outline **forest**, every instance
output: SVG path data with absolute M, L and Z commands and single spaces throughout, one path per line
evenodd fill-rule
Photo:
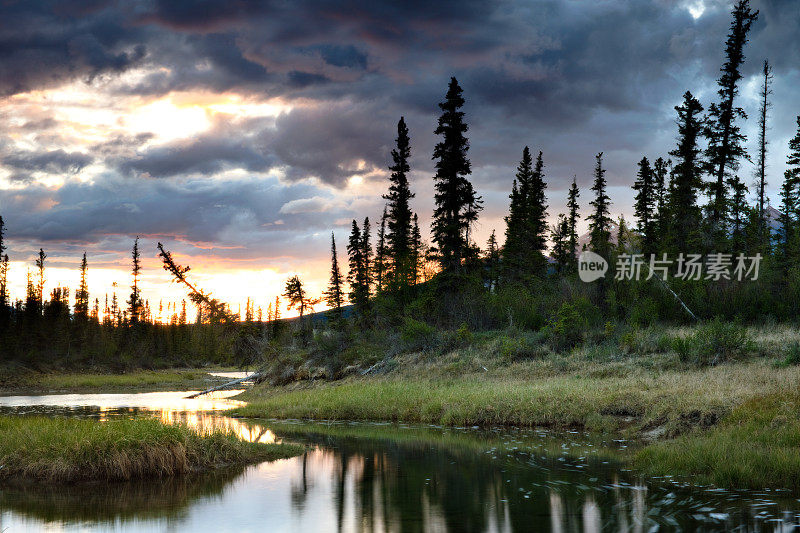
M 281 299 L 261 305 L 250 299 L 241 317 L 191 283 L 188 266 L 179 266 L 161 244 L 158 251 L 168 274 L 184 286 L 199 312 L 188 318 L 186 306 L 144 301 L 141 294 L 141 253 L 138 238 L 132 244 L 130 294 L 126 299 L 89 294 L 90 260 L 85 256 L 76 269 L 77 291 L 59 286 L 46 295 L 47 253 L 40 249 L 24 295 L 9 294 L 6 222 L 0 216 L 0 366 L 20 365 L 31 368 L 101 367 L 114 369 L 192 366 L 211 363 L 252 367 L 275 363 L 275 377 L 309 358 L 318 362 L 327 377 L 338 377 L 357 367 L 366 371 L 400 352 L 444 351 L 502 332 L 511 358 L 534 357 L 544 349 L 562 353 L 588 343 L 624 344 L 636 331 L 657 325 L 710 324 L 718 340 L 734 343 L 745 325 L 796 321 L 800 294 L 800 115 L 783 172 L 777 216 L 766 195 L 771 97 L 774 80 L 768 59 L 762 62 L 758 116 L 749 118 L 739 103 L 748 34 L 759 17 L 744 0 L 734 5 L 715 100 L 703 103 L 687 89 L 675 111 L 675 146 L 666 154 L 645 154 L 631 171 L 635 220 L 613 219 L 602 150 L 596 154 L 591 188 L 582 191 L 574 178 L 567 192 L 567 213 L 553 213 L 548 204 L 546 154 L 524 145 L 511 186 L 503 236 L 493 233 L 486 244 L 474 242 L 473 231 L 484 205 L 472 182 L 464 91 L 454 76 L 447 85 L 435 131 L 439 141 L 433 148 L 435 197 L 429 243 L 410 204 L 415 192 L 409 180 L 412 136 L 402 116 L 398 122 L 383 213 L 352 221 L 349 239 L 338 248 L 332 233 L 330 282 L 323 295 L 310 295 L 299 276 L 288 279 Z M 651 256 L 671 263 L 662 276 L 629 277 L 610 274 L 589 284 L 580 280 L 577 257 L 585 248 L 601 255 L 612 267 L 638 256 L 652 266 Z M 684 276 L 680 271 L 689 255 L 725 263 L 731 269 L 714 276 Z M 743 279 L 732 270 L 739 257 L 759 258 L 758 271 Z M 756 151 L 748 154 L 742 125 L 753 118 L 758 122 Z M 590 228 L 585 240 L 576 229 L 583 216 Z M 299 318 L 281 318 L 282 311 L 295 309 Z M 313 307 L 324 300 L 329 309 L 314 314 Z M 748 186 L 751 165 L 756 168 L 754 183 Z

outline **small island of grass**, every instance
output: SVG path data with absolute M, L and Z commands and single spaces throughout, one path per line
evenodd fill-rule
M 288 444 L 268 444 L 244 442 L 228 431 L 200 434 L 185 426 L 164 424 L 154 419 L 120 419 L 103 422 L 81 419 L 16 416 L 0 416 L 0 480 L 26 480 L 51 482 L 110 481 L 163 477 L 187 474 L 221 467 L 250 464 L 295 456 L 302 453 L 302 447 Z

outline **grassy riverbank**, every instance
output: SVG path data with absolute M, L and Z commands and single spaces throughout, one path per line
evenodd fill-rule
M 258 444 L 241 441 L 233 434 L 221 432 L 201 435 L 184 426 L 163 424 L 152 419 L 113 420 L 101 423 L 93 420 L 20 416 L 2 416 L 0 422 L 0 480 L 26 480 L 52 482 L 67 482 L 97 480 L 107 481 L 166 477 L 228 466 L 248 464 L 294 456 L 302 452 L 301 447 L 281 444 Z
M 543 426 L 557 428 L 577 428 L 649 443 L 631 459 L 640 470 L 659 475 L 696 476 L 696 480 L 728 487 L 782 487 L 800 490 L 800 381 L 800 367 L 797 363 L 798 330 L 788 327 L 752 328 L 739 333 L 728 327 L 656 329 L 635 332 L 558 353 L 520 335 L 496 335 L 447 352 L 426 351 L 398 356 L 387 362 L 381 376 L 352 377 L 334 382 L 298 381 L 280 387 L 261 384 L 239 397 L 249 403 L 233 411 L 237 416 L 353 420 L 387 420 L 459 426 L 488 425 Z
M 147 392 L 169 390 L 201 390 L 230 380 L 210 375 L 215 370 L 197 369 L 167 369 L 163 370 L 138 370 L 121 373 L 91 371 L 83 372 L 36 372 L 24 370 L 18 371 L 0 371 L 0 394 L 37 394 L 66 392 L 77 393 L 83 392 L 88 393 Z

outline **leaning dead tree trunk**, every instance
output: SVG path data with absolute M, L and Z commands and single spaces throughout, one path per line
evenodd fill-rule
M 262 372 L 254 372 L 254 373 L 244 377 L 210 388 L 200 392 L 195 393 L 185 397 L 187 399 L 192 399 L 197 397 L 203 395 L 213 392 L 227 389 L 231 387 L 247 381 L 255 381 L 264 376 Z
M 200 307 L 204 306 L 208 309 L 211 316 L 221 320 L 227 324 L 232 326 L 236 322 L 233 317 L 225 308 L 223 303 L 213 298 L 199 289 L 189 282 L 186 276 L 190 269 L 189 265 L 184 267 L 177 264 L 172 257 L 170 252 L 165 250 L 161 242 L 156 245 L 159 251 L 159 256 L 164 264 L 163 268 L 172 274 L 176 283 L 181 283 L 187 287 L 189 291 L 189 297 L 194 303 Z
M 175 282 L 185 285 L 189 291 L 189 298 L 199 307 L 204 307 L 208 310 L 210 317 L 220 320 L 227 325 L 235 326 L 237 322 L 231 314 L 226 310 L 225 305 L 189 282 L 186 275 L 191 267 L 178 265 L 174 260 L 170 252 L 165 249 L 160 241 L 157 245 L 159 256 L 162 260 L 164 269 L 172 274 Z M 256 381 L 265 376 L 262 372 L 257 371 L 246 377 L 234 380 L 191 395 L 185 398 L 194 398 L 212 392 L 228 388 L 246 381 Z

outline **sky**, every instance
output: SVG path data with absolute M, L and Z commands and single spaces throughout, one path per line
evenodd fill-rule
M 494 229 L 502 236 L 511 182 L 524 145 L 543 152 L 551 220 L 565 210 L 566 190 L 574 175 L 582 189 L 581 206 L 588 206 L 594 155 L 603 151 L 614 215 L 632 219 L 632 185 L 638 159 L 663 157 L 676 145 L 675 107 L 688 89 L 707 107 L 715 98 L 732 0 L 650 0 L 354 1 L 132 0 L 1 0 L 0 5 L 0 214 L 6 222 L 13 297 L 23 297 L 26 273 L 40 247 L 48 254 L 47 287 L 77 286 L 80 255 L 87 253 L 91 297 L 129 293 L 130 249 L 138 235 L 144 263 L 142 287 L 152 306 L 185 297 L 160 266 L 155 246 L 160 241 L 191 269 L 192 279 L 237 310 L 250 295 L 265 311 L 288 277 L 297 273 L 318 296 L 328 281 L 331 231 L 335 235 L 343 265 L 351 219 L 380 219 L 397 121 L 404 116 L 411 134 L 413 206 L 427 231 L 433 206 L 433 150 L 438 109 L 452 75 L 463 86 L 474 185 L 486 205 L 474 234 L 482 245 Z M 769 124 L 768 192 L 775 206 L 787 151 L 800 111 L 800 3 L 795 0 L 750 0 L 761 13 L 750 34 L 738 103 L 751 115 L 742 125 L 751 154 L 755 154 L 758 89 L 763 61 L 769 58 L 775 73 Z M 754 165 L 744 162 L 739 175 L 752 184 Z

